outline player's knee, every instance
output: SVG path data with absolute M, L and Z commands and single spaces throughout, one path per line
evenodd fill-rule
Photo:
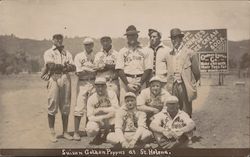
M 87 135 L 90 137 L 93 137 L 97 135 L 100 129 L 99 125 L 95 122 L 88 122 L 86 128 Z
M 109 143 L 113 144 L 113 145 L 118 143 L 119 142 L 118 138 L 119 139 L 114 132 L 110 133 L 109 133 L 106 138 L 106 141 Z
M 152 137 L 152 132 L 146 129 L 145 129 L 142 134 L 141 139 L 141 140 L 145 142 L 150 140 Z

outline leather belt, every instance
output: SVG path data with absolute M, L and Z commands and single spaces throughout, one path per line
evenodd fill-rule
M 95 80 L 95 77 L 91 77 L 87 78 L 79 78 L 79 81 L 91 81 Z
M 128 74 L 124 74 L 128 77 L 129 77 L 133 78 L 142 77 L 143 74 L 134 75 Z

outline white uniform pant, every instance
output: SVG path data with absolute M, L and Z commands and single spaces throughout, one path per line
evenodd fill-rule
M 91 121 L 88 122 L 86 126 L 86 131 L 88 136 L 90 137 L 94 137 L 98 134 L 101 129 L 105 129 L 111 127 L 109 126 L 114 125 L 114 118 L 111 118 L 103 121 L 105 122 L 103 123 L 102 124 L 97 122 Z

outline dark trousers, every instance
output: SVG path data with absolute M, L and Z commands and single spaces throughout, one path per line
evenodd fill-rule
M 180 110 L 182 110 L 187 113 L 191 118 L 192 114 L 192 102 L 188 101 L 188 97 L 187 95 L 186 88 L 183 82 L 181 83 L 174 82 L 172 90 L 172 94 L 176 96 L 178 98 L 179 102 L 179 106 Z

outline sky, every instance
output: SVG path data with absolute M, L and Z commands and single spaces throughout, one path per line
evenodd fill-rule
M 135 25 L 140 32 L 140 37 L 147 37 L 148 29 L 153 28 L 158 30 L 163 34 L 163 39 L 167 39 L 169 35 L 169 31 L 173 28 L 177 27 L 183 30 L 194 30 L 207 29 L 226 28 L 228 31 L 228 39 L 234 41 L 250 39 L 250 1 L 178 1 L 148 0 L 91 0 L 63 0 L 0 0 L 0 35 L 13 34 L 18 37 L 42 40 L 43 39 L 51 39 L 51 36 L 56 33 L 61 33 L 69 37 L 81 36 L 90 36 L 96 38 L 106 35 L 113 37 L 124 37 L 125 30 L 130 25 Z

